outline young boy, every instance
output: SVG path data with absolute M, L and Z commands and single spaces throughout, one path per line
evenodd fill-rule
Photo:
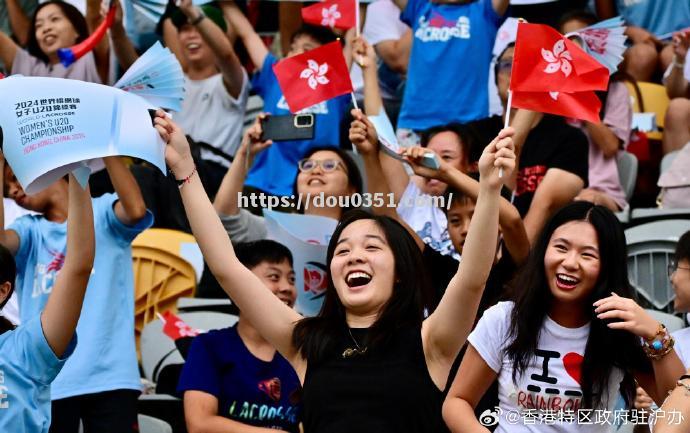
M 238 323 L 233 327 L 211 331 L 196 337 L 192 343 L 179 383 L 178 392 L 183 395 L 186 421 L 189 431 L 242 431 L 241 426 L 250 426 L 296 433 L 300 431 L 301 409 L 299 379 L 288 361 L 275 350 L 241 314 Z M 283 302 L 292 307 L 296 298 L 295 277 L 291 252 L 284 246 L 272 240 L 261 240 L 239 244 L 234 248 L 239 261 L 253 272 Z
M 127 433 L 135 431 L 137 420 L 136 404 L 141 388 L 134 341 L 134 286 L 130 243 L 137 235 L 152 224 L 153 217 L 146 209 L 138 186 L 130 172 L 119 157 L 108 157 L 103 159 L 117 195 L 107 194 L 93 200 L 97 251 L 79 327 L 80 344 L 52 385 L 52 432 L 77 433 L 81 418 L 86 433 Z M 6 230 L 2 230 L 2 243 L 15 257 L 17 264 L 16 288 L 19 300 L 21 322 L 25 323 L 43 312 L 58 275 L 65 263 L 66 233 L 65 221 L 68 217 L 68 183 L 62 178 L 35 195 L 27 195 L 3 160 L 0 164 L 5 174 L 0 185 L 17 204 L 42 215 L 28 215 L 18 219 Z

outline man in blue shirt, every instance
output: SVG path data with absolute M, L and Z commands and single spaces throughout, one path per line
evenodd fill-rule
M 394 0 L 402 10 L 401 19 L 413 29 L 413 40 L 405 92 L 397 127 L 416 132 L 435 126 L 456 122 L 463 123 L 487 117 L 489 113 L 488 80 L 493 45 L 499 27 L 505 17 L 509 0 L 483 0 L 432 2 L 428 0 Z
M 178 392 L 183 395 L 186 421 L 189 431 L 239 431 L 242 425 L 298 433 L 301 420 L 301 386 L 298 377 L 289 362 L 275 350 L 241 314 L 238 323 L 233 327 L 209 332 L 196 337 L 192 343 L 178 386 Z M 290 306 L 294 305 L 296 294 L 292 255 L 284 245 L 270 240 L 260 240 L 235 246 L 235 252 L 240 262 L 252 271 L 277 297 Z
M 142 231 L 152 224 L 153 218 L 146 208 L 138 186 L 130 172 L 119 157 L 104 158 L 105 165 L 117 195 L 107 194 L 93 200 L 97 251 L 78 331 L 81 343 L 53 383 L 51 397 L 53 401 L 52 432 L 77 433 L 81 418 L 86 433 L 134 433 L 137 422 L 136 402 L 140 391 L 140 381 L 134 339 L 134 286 L 130 242 Z M 27 322 L 41 314 L 65 261 L 66 237 L 66 220 L 68 216 L 67 182 L 62 178 L 37 194 L 27 196 L 9 168 L 5 167 L 6 192 L 18 205 L 43 215 L 27 215 L 16 220 L 4 233 L 3 243 L 15 256 L 17 267 L 16 289 L 19 301 L 21 322 Z
M 343 95 L 306 108 L 302 112 L 315 114 L 315 131 L 313 140 L 284 141 L 273 143 L 270 147 L 257 156 L 246 180 L 246 185 L 273 195 L 286 196 L 292 193 L 292 184 L 298 169 L 297 164 L 311 148 L 326 146 L 339 147 L 340 138 L 340 125 L 349 105 L 350 99 L 349 95 Z M 278 60 L 268 50 L 245 16 L 233 2 L 222 2 L 226 17 L 243 42 L 253 63 L 259 70 L 252 80 L 252 89 L 264 99 L 264 111 L 274 115 L 290 115 L 288 107 L 272 68 Z M 287 57 L 300 54 L 336 40 L 336 35 L 330 30 L 324 27 L 304 26 L 292 35 L 290 50 Z M 350 63 L 349 47 L 345 46 L 345 59 Z
M 28 320 L 17 328 L 0 316 L 0 431 L 16 433 L 47 433 L 51 422 L 50 385 L 75 349 L 77 342 L 75 332 L 95 254 L 93 215 L 88 189 L 83 189 L 71 175 L 69 185 L 69 211 L 67 241 L 67 251 L 62 269 L 56 280 L 51 294 L 42 313 Z M 13 292 L 16 274 L 14 258 L 8 249 L 0 244 L 0 310 L 4 307 Z M 4 170 L 4 159 L 0 154 L 0 170 Z M 6 241 L 3 232 L 2 242 Z

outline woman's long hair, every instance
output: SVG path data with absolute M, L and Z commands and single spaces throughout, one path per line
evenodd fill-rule
M 629 408 L 635 397 L 635 386 L 631 370 L 651 371 L 651 365 L 641 349 L 638 337 L 627 331 L 609 329 L 606 322 L 597 318 L 592 305 L 595 301 L 609 296 L 613 292 L 622 297 L 636 298 L 628 278 L 627 255 L 625 237 L 621 226 L 614 214 L 604 207 L 583 201 L 577 201 L 566 206 L 557 212 L 546 225 L 537 240 L 524 267 L 513 282 L 515 305 L 512 312 L 510 334 L 514 339 L 505 349 L 513 364 L 513 380 L 524 373 L 534 357 L 543 323 L 553 302 L 559 302 L 552 296 L 545 272 L 544 257 L 552 235 L 557 228 L 571 221 L 584 221 L 590 223 L 597 232 L 600 262 L 600 273 L 593 289 L 584 303 L 585 314 L 590 319 L 590 332 L 587 340 L 581 374 L 581 384 L 584 408 L 597 409 L 602 403 L 602 396 L 607 395 L 610 377 L 614 367 L 623 369 L 624 379 L 621 385 L 621 392 Z
M 48 56 L 41 50 L 36 37 L 36 18 L 39 11 L 48 5 L 54 4 L 60 8 L 68 21 L 70 21 L 76 32 L 78 34 L 76 43 L 80 43 L 89 36 L 89 30 L 85 18 L 77 8 L 72 5 L 61 0 L 50 0 L 39 5 L 36 10 L 32 18 L 29 30 L 29 38 L 27 44 L 27 49 L 30 54 L 46 63 L 50 62 Z
M 303 319 L 296 325 L 293 335 L 293 343 L 303 357 L 311 363 L 319 363 L 334 350 L 348 326 L 345 319 L 345 309 L 336 291 L 330 272 L 330 266 L 336 246 L 344 229 L 354 222 L 361 220 L 372 220 L 383 232 L 394 257 L 395 266 L 392 271 L 395 277 L 392 295 L 383 307 L 379 316 L 370 329 L 365 344 L 377 345 L 386 341 L 396 330 L 409 326 L 420 327 L 423 320 L 423 301 L 425 294 L 430 293 L 430 286 L 420 250 L 405 228 L 398 222 L 388 217 L 373 215 L 361 210 L 353 210 L 346 213 L 334 232 L 328 247 L 327 256 L 328 270 L 328 283 L 322 308 L 317 316 Z
M 0 284 L 8 282 L 11 284 L 10 290 L 5 300 L 0 303 L 0 310 L 2 310 L 10 299 L 14 290 L 14 287 L 16 275 L 16 266 L 14 258 L 9 250 L 0 244 Z M 14 329 L 14 326 L 4 317 L 0 316 L 0 335 L 7 331 Z

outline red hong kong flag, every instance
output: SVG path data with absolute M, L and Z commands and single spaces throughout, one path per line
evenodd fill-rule
M 302 18 L 305 23 L 314 25 L 347 30 L 356 26 L 356 4 L 355 0 L 327 0 L 307 7 L 302 8 Z
M 159 316 L 164 323 L 163 332 L 169 337 L 174 340 L 184 337 L 195 337 L 199 332 L 193 329 L 173 313 L 169 311 L 165 311 L 161 316 Z
M 273 69 L 291 112 L 296 113 L 303 109 L 337 96 L 352 92 L 352 85 L 348 69 L 345 61 L 340 43 L 336 41 L 298 55 L 287 58 L 275 64 Z
M 601 107 L 601 102 L 594 92 L 608 89 L 609 70 L 599 63 L 578 46 L 549 26 L 536 24 L 519 23 L 515 48 L 510 88 L 512 92 L 511 106 L 565 116 L 599 123 L 599 114 Z

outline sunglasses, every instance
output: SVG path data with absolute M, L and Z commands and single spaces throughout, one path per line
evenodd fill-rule
M 310 172 L 318 166 L 325 172 L 332 172 L 336 170 L 339 166 L 343 166 L 343 171 L 345 171 L 343 164 L 339 161 L 335 159 L 316 160 L 310 159 L 303 159 L 298 162 L 299 171 L 304 172 Z

